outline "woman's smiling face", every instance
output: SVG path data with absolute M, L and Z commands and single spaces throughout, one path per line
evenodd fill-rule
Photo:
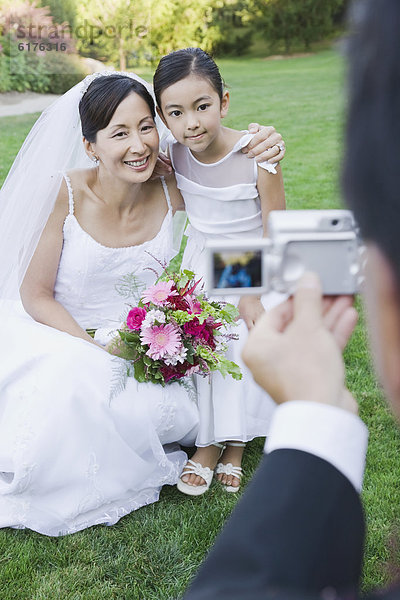
M 119 105 L 115 111 L 107 127 L 97 132 L 96 141 L 90 144 L 93 153 L 99 158 L 100 166 L 113 176 L 132 183 L 140 183 L 148 180 L 153 172 L 157 160 L 159 149 L 159 136 L 149 106 L 139 95 L 134 92 L 128 95 Z

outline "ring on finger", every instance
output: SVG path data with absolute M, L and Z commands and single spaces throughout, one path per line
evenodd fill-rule
M 278 147 L 278 148 L 280 152 L 283 152 L 285 149 L 285 145 L 283 143 L 279 143 L 275 145 Z

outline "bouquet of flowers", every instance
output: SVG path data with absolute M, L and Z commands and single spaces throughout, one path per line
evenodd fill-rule
M 213 371 L 219 371 L 223 376 L 230 375 L 235 379 L 241 379 L 242 375 L 237 364 L 224 358 L 229 339 L 237 339 L 237 335 L 230 332 L 229 328 L 234 325 L 238 314 L 237 308 L 231 304 L 213 301 L 209 301 L 203 293 L 198 291 L 200 280 L 196 281 L 194 273 L 187 270 L 171 273 L 167 269 L 160 279 L 152 286 L 143 292 L 137 306 L 131 306 L 124 325 L 118 331 L 120 338 L 116 343 L 118 350 L 118 355 L 128 361 L 128 376 L 132 375 L 140 382 L 151 382 L 163 385 L 179 380 L 194 373 L 206 376 Z

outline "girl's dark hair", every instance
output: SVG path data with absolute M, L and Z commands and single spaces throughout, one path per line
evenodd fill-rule
M 154 92 L 158 106 L 161 107 L 160 97 L 162 92 L 168 87 L 192 74 L 207 79 L 222 100 L 224 84 L 218 68 L 216 64 L 209 54 L 199 48 L 190 47 L 172 52 L 161 59 L 154 75 L 153 80 Z
M 138 94 L 147 104 L 150 110 L 152 117 L 155 118 L 155 108 L 153 99 L 145 87 L 139 82 L 127 76 L 116 74 L 115 75 L 103 76 L 97 77 L 89 86 L 82 98 L 79 105 L 79 110 L 83 135 L 88 142 L 96 142 L 96 136 L 98 131 L 103 129 L 107 126 L 120 103 L 132 92 Z

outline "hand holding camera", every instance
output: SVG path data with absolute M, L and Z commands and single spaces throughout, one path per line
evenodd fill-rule
M 256 381 L 260 385 L 271 395 L 278 404 L 293 400 L 313 401 L 337 406 L 357 414 L 357 404 L 345 387 L 342 352 L 357 322 L 357 313 L 352 304 L 352 298 L 348 296 L 338 296 L 334 298 L 323 298 L 320 284 L 317 275 L 307 272 L 300 280 L 294 297 L 265 313 L 259 320 L 250 333 L 242 354 L 243 360 L 251 370 Z

